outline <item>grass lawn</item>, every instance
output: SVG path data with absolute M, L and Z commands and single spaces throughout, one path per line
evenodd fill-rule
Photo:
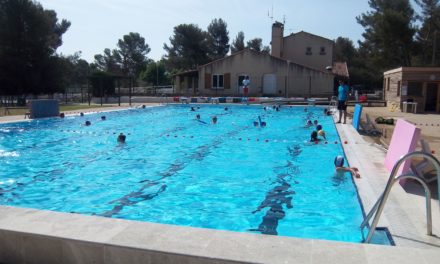
M 100 104 L 93 104 L 89 106 L 88 104 L 82 104 L 78 105 L 60 105 L 60 112 L 69 111 L 73 111 L 77 110 L 94 108 L 103 107 L 110 107 L 113 105 L 105 105 L 101 106 Z M 6 115 L 23 115 L 27 112 L 29 112 L 29 109 L 25 107 L 22 108 L 12 109 L 7 110 L 10 112 L 6 112 Z M 0 107 L 0 116 L 5 116 L 5 107 Z

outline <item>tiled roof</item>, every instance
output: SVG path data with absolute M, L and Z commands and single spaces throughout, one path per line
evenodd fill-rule
M 340 76 L 347 77 L 347 78 L 349 77 L 349 73 L 348 69 L 347 64 L 346 62 L 335 62 L 334 61 L 332 70 L 333 74 Z

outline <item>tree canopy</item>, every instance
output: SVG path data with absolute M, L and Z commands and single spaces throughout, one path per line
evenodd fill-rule
M 195 69 L 199 65 L 206 64 L 209 60 L 209 47 L 208 34 L 204 31 L 194 24 L 182 24 L 174 27 L 174 35 L 170 39 L 170 45 L 164 44 L 164 48 L 167 53 L 164 57 L 167 61 L 168 67 L 176 69 L 185 70 Z
M 144 69 L 148 60 L 147 55 L 150 51 L 149 45 L 145 43 L 145 38 L 141 37 L 139 33 L 130 32 L 128 35 L 124 35 L 122 39 L 119 39 L 117 45 L 118 49 L 115 51 L 119 56 L 115 57 L 120 60 L 121 67 L 123 73 L 129 76 L 133 76 L 137 78 L 142 70 Z
M 227 29 L 227 25 L 225 21 L 221 19 L 216 19 L 212 20 L 212 21 L 208 27 L 208 33 L 209 37 L 208 41 L 210 52 L 210 58 L 213 60 L 225 57 L 229 50 L 230 45 L 229 44 L 229 33 Z
M 98 54 L 94 56 L 95 61 L 94 63 L 96 68 L 100 71 L 101 71 L 113 74 L 122 74 L 122 70 L 120 65 L 121 59 L 120 55 L 119 54 L 116 50 L 111 50 L 108 48 L 104 49 L 103 54 Z
M 437 45 L 437 41 L 439 40 L 440 26 L 440 11 L 439 0 L 416 0 L 415 2 L 419 5 L 421 9 L 421 13 L 418 17 L 421 23 L 421 26 L 416 35 L 416 40 L 417 48 L 415 49 L 416 53 L 416 65 L 427 65 L 434 66 L 440 64 L 440 58 L 439 54 L 440 45 Z
M 170 83 L 170 79 L 166 71 L 165 66 L 163 62 L 153 62 L 148 64 L 147 68 L 142 72 L 140 78 L 144 81 L 150 84 L 155 85 L 166 85 Z
M 261 38 L 256 38 L 249 40 L 247 43 L 247 48 L 251 49 L 252 50 L 259 52 L 270 53 L 270 48 L 267 46 L 263 46 Z
M 369 0 L 369 5 L 372 10 L 362 14 L 361 16 L 357 17 L 357 21 L 365 28 L 365 32 L 363 33 L 364 41 L 360 42 L 360 47 L 366 50 L 376 67 L 381 71 L 399 66 L 411 66 L 412 51 L 414 34 L 416 32 L 414 24 L 415 20 L 415 13 L 408 0 Z
M 29 0 L 0 0 L 0 86 L 4 90 L 0 93 L 15 95 L 32 93 L 37 94 L 44 92 L 49 93 L 62 90 L 63 85 L 62 68 L 63 62 L 62 58 L 57 58 L 55 53 L 57 49 L 62 43 L 62 36 L 68 29 L 71 23 L 64 19 L 59 22 L 55 11 L 51 10 L 45 10 L 39 3 Z
M 240 31 L 237 35 L 235 39 L 233 41 L 231 47 L 231 53 L 235 53 L 244 49 L 245 48 L 244 37 L 245 39 L 244 32 Z

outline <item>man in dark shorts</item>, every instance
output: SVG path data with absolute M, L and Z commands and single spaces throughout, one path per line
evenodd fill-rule
M 338 88 L 338 103 L 337 107 L 339 111 L 339 121 L 336 123 L 341 123 L 342 115 L 344 115 L 344 122 L 342 123 L 346 124 L 346 119 L 347 111 L 346 113 L 347 105 L 348 93 L 349 91 L 348 86 L 347 86 L 345 81 L 341 80 L 340 79 L 339 84 L 340 84 Z

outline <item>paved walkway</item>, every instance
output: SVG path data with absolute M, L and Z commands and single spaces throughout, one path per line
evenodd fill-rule
M 151 106 L 155 106 L 160 105 L 157 103 L 145 103 L 141 104 L 132 104 L 132 107 L 127 104 L 121 104 L 121 106 L 115 105 L 108 107 L 102 107 L 90 108 L 80 109 L 69 111 L 64 111 L 65 115 L 79 115 L 81 112 L 86 113 L 94 113 L 114 111 L 123 109 L 127 109 L 133 107 L 139 107 L 142 105 Z M 24 115 L 12 115 L 8 116 L 1 116 L 0 119 L 0 123 L 5 123 L 30 120 L 24 118 Z
M 406 190 L 396 183 L 393 188 L 379 224 L 379 226 L 386 227 L 389 229 L 397 246 L 401 246 L 419 248 L 428 248 L 440 250 L 440 208 L 439 201 L 432 199 L 433 227 L 433 232 L 436 236 L 430 236 L 426 235 L 426 221 L 425 198 L 421 187 L 414 184 L 405 186 Z M 384 166 L 384 162 L 386 154 L 386 149 L 375 143 L 366 141 L 353 127 L 350 120 L 346 125 L 340 124 L 336 124 L 342 142 L 346 141 L 349 143 L 343 145 L 350 166 L 358 167 L 362 177 L 355 180 L 366 214 L 371 209 L 373 205 L 384 190 L 390 174 Z
M 363 120 L 365 121 L 365 113 L 369 113 L 371 121 L 380 116 L 386 118 L 403 119 L 414 124 L 421 129 L 422 134 L 422 138 L 429 142 L 431 149 L 435 151 L 434 155 L 440 160 L 440 114 L 423 114 L 403 113 L 399 111 L 395 111 L 391 112 L 388 107 L 364 107 L 362 111 Z M 383 125 L 377 124 L 376 126 L 384 131 L 385 137 L 382 138 L 385 143 L 389 143 L 395 126 L 387 125 Z M 370 142 L 374 142 L 374 139 L 364 137 L 364 139 Z M 348 111 L 352 111 L 353 113 L 353 108 L 349 107 Z

